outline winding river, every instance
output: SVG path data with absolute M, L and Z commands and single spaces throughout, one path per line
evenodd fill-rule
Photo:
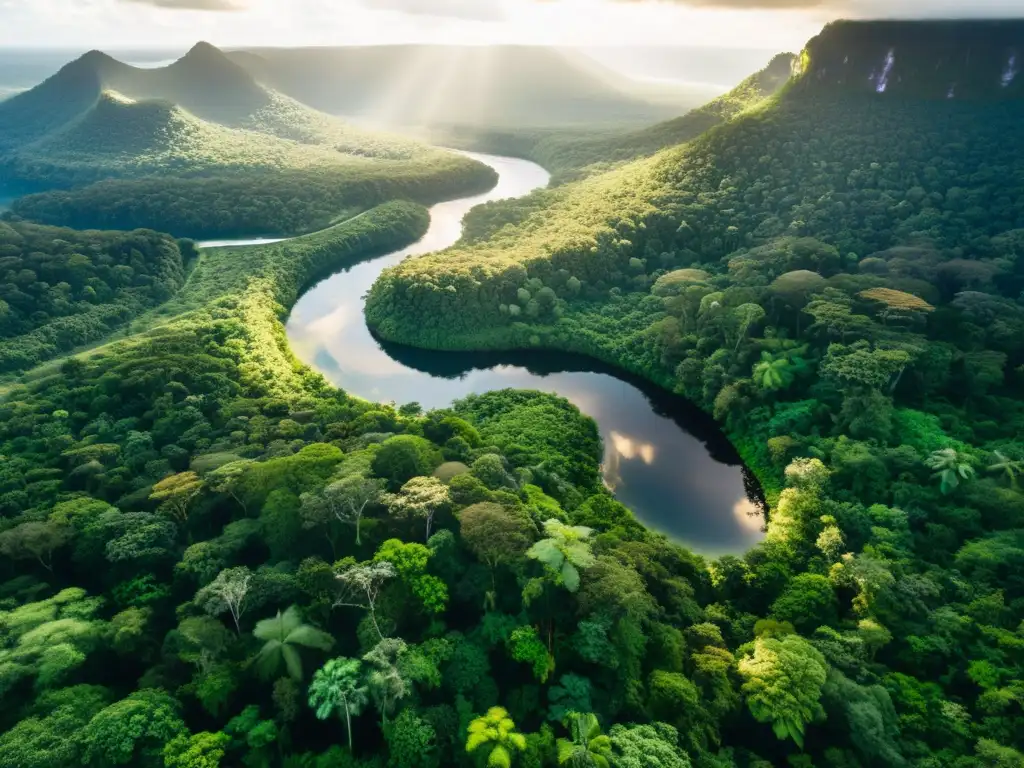
M 521 196 L 548 183 L 549 175 L 539 165 L 523 160 L 472 153 L 466 154 L 493 167 L 499 174 L 498 186 L 485 194 L 433 205 L 429 230 L 421 240 L 406 248 L 354 266 L 323 280 L 300 298 L 287 321 L 287 334 L 296 355 L 339 387 L 355 395 L 378 401 L 418 402 L 426 408 L 441 407 L 469 394 L 510 387 L 553 392 L 565 397 L 598 422 L 605 449 L 603 472 L 606 484 L 643 524 L 708 557 L 743 552 L 763 538 L 763 517 L 756 484 L 712 419 L 691 404 L 653 385 L 586 358 L 557 353 L 451 353 L 421 350 L 378 341 L 370 334 L 363 317 L 364 296 L 382 270 L 409 257 L 444 249 L 460 239 L 463 215 L 483 202 Z M 200 244 L 206 247 L 272 242 L 262 239 L 247 241 L 213 241 Z

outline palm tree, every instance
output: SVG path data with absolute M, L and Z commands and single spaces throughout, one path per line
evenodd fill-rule
M 753 367 L 753 377 L 755 382 L 760 388 L 773 391 L 787 388 L 792 382 L 794 377 L 790 361 L 784 357 L 774 357 L 769 353 L 763 350 L 760 361 Z
M 486 765 L 490 768 L 510 768 L 515 753 L 524 751 L 526 747 L 526 739 L 524 735 L 515 731 L 515 723 L 503 707 L 491 707 L 486 714 L 473 720 L 468 727 L 468 737 L 465 750 L 470 754 L 482 747 L 487 751 Z
M 282 614 L 279 610 L 275 617 L 258 622 L 252 632 L 255 637 L 265 642 L 256 660 L 258 669 L 263 676 L 269 678 L 278 672 L 283 661 L 289 675 L 296 680 L 302 680 L 302 668 L 299 647 L 314 648 L 327 651 L 333 646 L 334 640 L 330 635 L 302 622 L 301 614 L 296 606 L 291 606 Z
M 610 768 L 610 760 L 612 749 L 610 737 L 602 734 L 597 717 L 591 713 L 585 714 L 572 712 L 567 715 L 567 724 L 572 739 L 558 738 L 557 743 L 558 761 L 560 765 L 567 765 L 571 768 Z
M 408 650 L 406 643 L 399 638 L 384 638 L 362 658 L 371 668 L 366 680 L 371 694 L 381 714 L 382 726 L 386 726 L 388 715 L 394 711 L 398 701 L 409 695 L 412 691 L 408 677 L 400 669 L 400 659 Z
M 992 472 L 1002 473 L 1009 479 L 1011 487 L 1018 488 L 1018 483 L 1017 478 L 1018 474 L 1024 474 L 1024 461 L 1011 459 L 998 450 L 992 452 L 997 461 L 987 467 L 987 471 Z
M 554 575 L 558 583 L 562 584 L 569 592 L 577 592 L 580 582 L 580 570 L 588 568 L 595 563 L 595 559 L 587 542 L 592 533 L 592 529 L 584 526 L 569 526 L 553 518 L 544 522 L 544 530 L 548 537 L 536 543 L 526 552 L 527 556 L 544 564 Z
M 961 480 L 966 480 L 974 476 L 975 470 L 968 462 L 967 458 L 960 455 L 955 449 L 950 447 L 932 452 L 925 463 L 931 469 L 936 470 L 932 477 L 940 479 L 940 489 L 943 494 L 952 493 L 960 484 Z
M 367 687 L 360 684 L 362 666 L 360 660 L 341 657 L 329 661 L 315 673 L 309 689 L 309 705 L 314 708 L 317 719 L 326 720 L 336 712 L 344 713 L 350 753 L 353 748 L 351 717 L 359 715 L 368 702 Z

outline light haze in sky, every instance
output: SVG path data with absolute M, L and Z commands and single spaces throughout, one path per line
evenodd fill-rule
M 837 18 L 1007 17 L 1024 15 L 1023 0 L 0 0 L 0 47 L 97 48 L 182 48 L 202 38 L 220 46 L 381 44 L 407 42 L 480 44 L 501 43 L 572 45 L 669 45 L 797 49 L 827 21 Z

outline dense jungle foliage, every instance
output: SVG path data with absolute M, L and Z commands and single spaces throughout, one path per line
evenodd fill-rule
M 773 502 L 766 542 L 741 558 L 725 557 L 709 566 L 715 603 L 702 612 L 727 638 L 729 674 L 741 685 L 718 724 L 751 718 L 770 725 L 778 740 L 751 724 L 724 743 L 749 747 L 779 766 L 1024 766 L 1024 655 L 1024 538 L 1024 501 L 1019 478 L 1024 466 L 1024 167 L 1019 151 L 1024 103 L 1018 98 L 929 98 L 834 89 L 805 58 L 806 73 L 772 103 L 683 146 L 616 171 L 520 200 L 485 207 L 471 216 L 470 237 L 452 251 L 407 262 L 384 274 L 369 297 L 368 318 L 385 337 L 437 348 L 546 347 L 587 352 L 672 388 L 715 414 L 761 479 Z M 843 61 L 843 39 L 834 29 L 810 46 Z M 784 687 L 748 677 L 788 666 Z M 707 700 L 675 711 L 709 712 Z M 701 674 L 684 663 L 684 674 L 694 682 Z M 761 620 L 744 627 L 744 614 Z
M 494 185 L 496 177 L 492 168 L 452 153 L 438 153 L 426 164 L 377 161 L 364 167 L 331 170 L 281 171 L 200 178 L 180 178 L 157 176 L 129 180 L 111 179 L 68 191 L 55 191 L 24 196 L 16 200 L 11 208 L 17 216 L 44 223 L 60 223 L 82 228 L 132 229 L 144 224 L 182 237 L 207 238 L 246 237 L 254 233 L 286 235 L 314 232 L 331 225 L 354 208 L 364 208 L 399 198 L 426 204 L 486 190 Z
M 704 562 L 639 526 L 599 483 L 600 444 L 595 424 L 557 396 L 508 391 L 488 393 L 424 415 L 415 403 L 398 408 L 350 398 L 290 357 L 280 319 L 301 288 L 326 271 L 418 238 L 427 223 L 424 209 L 393 202 L 323 232 L 280 245 L 205 251 L 171 305 L 177 316 L 8 391 L 0 409 L 0 569 L 0 692 L 0 766 L 332 766 L 555 765 L 560 756 L 593 754 L 618 766 L 689 766 L 691 753 L 715 755 L 726 731 L 681 703 L 735 696 L 725 635 L 703 615 L 714 591 Z
M 144 230 L 128 233 L 91 232 L 0 221 L 0 374 L 24 370 L 58 354 L 103 337 L 144 311 L 168 300 L 184 283 L 185 262 L 193 255 L 190 243 L 177 243 L 166 235 Z
M 0 768 L 284 766 L 288 768 L 433 768 L 440 766 L 651 768 L 1024 767 L 1024 297 L 1024 167 L 1020 100 L 921 99 L 834 91 L 805 56 L 804 75 L 776 100 L 682 147 L 582 181 L 474 212 L 458 249 L 408 262 L 385 274 L 370 296 L 368 318 L 383 334 L 432 347 L 548 347 L 588 352 L 672 388 L 715 413 L 757 473 L 773 503 L 765 542 L 743 556 L 707 561 L 645 530 L 600 484 L 597 426 L 560 398 L 534 393 L 494 391 L 424 415 L 418 405 L 371 404 L 334 389 L 290 355 L 280 320 L 303 287 L 327 272 L 416 239 L 427 223 L 422 207 L 399 201 L 354 216 L 351 205 L 333 205 L 336 227 L 283 245 L 203 252 L 171 302 L 136 319 L 138 332 L 7 390 L 0 406 Z
M 568 127 L 539 129 L 516 129 L 502 130 L 456 126 L 435 129 L 430 133 L 435 143 L 468 148 L 526 158 L 538 163 L 551 172 L 553 185 L 563 183 L 605 171 L 624 162 L 651 155 L 660 150 L 686 142 L 760 104 L 778 92 L 790 79 L 795 58 L 792 54 L 779 54 L 762 70 L 745 79 L 731 91 L 679 117 L 644 128 L 626 131 L 621 129 Z

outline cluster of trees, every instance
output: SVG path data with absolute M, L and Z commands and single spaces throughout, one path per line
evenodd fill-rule
M 799 82 L 776 101 L 676 150 L 506 207 L 493 206 L 470 242 L 441 257 L 409 261 L 384 275 L 371 295 L 368 317 L 389 338 L 438 347 L 545 347 L 585 352 L 645 376 L 697 402 L 718 418 L 759 478 L 772 502 L 766 541 L 742 558 L 726 557 L 709 565 L 713 598 L 702 614 L 726 636 L 727 666 L 749 717 L 771 726 L 779 742 L 769 746 L 762 730 L 729 731 L 725 744 L 750 746 L 775 764 L 830 766 L 911 766 L 1024 765 L 1023 714 L 1016 696 L 1024 677 L 1019 647 L 1024 621 L 1021 532 L 1024 527 L 1024 399 L 1024 165 L 1012 146 L 1021 136 L 1022 101 L 895 100 L 839 93 Z M 555 293 L 550 312 L 506 312 L 522 291 Z M 703 700 L 678 709 L 708 714 L 714 706 Z M 711 719 L 736 724 L 735 711 Z
M 152 176 L 135 179 L 111 179 L 68 190 L 57 190 L 24 196 L 16 200 L 11 208 L 17 216 L 43 223 L 57 223 L 81 228 L 130 229 L 145 226 L 191 238 L 245 237 L 255 234 L 293 235 L 320 230 L 334 223 L 341 212 L 365 208 L 398 198 L 426 204 L 486 190 L 494 185 L 496 176 L 490 167 L 454 154 L 437 152 L 422 160 L 384 161 L 302 169 L 259 170 L 203 176 Z
M 57 354 L 102 337 L 144 311 L 167 300 L 183 285 L 186 262 L 194 255 L 190 245 L 152 231 L 143 230 L 127 233 L 86 232 L 14 222 L 0 224 L 0 373 L 16 372 L 31 367 Z
M 415 404 L 398 408 L 352 399 L 300 367 L 272 368 L 261 322 L 277 328 L 272 301 L 262 312 L 236 297 L 221 299 L 159 330 L 115 344 L 104 356 L 64 363 L 61 375 L 17 389 L 0 407 L 2 583 L 0 587 L 0 686 L 6 703 L 0 724 L 0 766 L 151 765 L 423 766 L 489 764 L 553 765 L 593 753 L 616 766 L 644 765 L 649 754 L 680 768 L 689 765 L 688 748 L 718 753 L 717 734 L 676 711 L 677 698 L 703 695 L 682 670 L 690 665 L 682 630 L 710 587 L 702 561 L 642 529 L 599 485 L 597 426 L 558 397 L 498 391 L 423 415 Z M 648 669 L 657 693 L 647 692 Z

